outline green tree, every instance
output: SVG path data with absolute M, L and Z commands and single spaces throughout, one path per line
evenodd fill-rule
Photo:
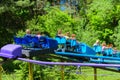
M 64 34 L 65 32 L 69 31 L 72 32 L 73 27 L 74 29 L 73 23 L 74 25 L 74 19 L 70 18 L 72 17 L 68 15 L 68 14 L 61 11 L 57 8 L 53 8 L 48 12 L 49 13 L 42 16 L 38 16 L 36 19 L 36 17 L 33 19 L 29 21 L 27 21 L 27 28 L 30 28 L 34 33 L 37 29 L 38 30 L 42 32 L 46 32 L 51 33 L 49 34 L 53 37 L 55 37 L 56 33 L 58 29 L 62 29 Z
M 116 20 L 115 13 L 115 8 L 113 4 L 113 1 L 115 0 L 108 0 L 110 1 L 102 0 L 94 0 L 88 7 L 87 13 L 87 17 L 89 21 L 89 22 L 87 26 L 93 30 L 96 31 L 97 35 L 98 33 L 98 38 L 102 40 L 104 40 L 108 42 L 111 42 L 109 41 L 110 37 L 108 36 L 110 36 L 114 33 L 113 32 L 114 27 L 118 26 L 114 23 L 115 18 Z
M 13 41 L 13 36 L 16 35 L 17 31 L 18 31 L 25 28 L 25 24 L 26 24 L 25 22 L 30 19 L 31 19 L 34 14 L 32 13 L 33 11 L 34 6 L 32 5 L 34 5 L 34 1 L 26 0 L 20 0 L 16 1 L 10 0 L 1 0 L 0 5 L 0 23 L 1 21 L 0 28 L 0 41 L 1 39 L 0 44 L 0 46 L 2 46 L 6 44 L 14 42 Z

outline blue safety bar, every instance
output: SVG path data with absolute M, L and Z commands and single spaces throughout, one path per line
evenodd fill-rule
M 17 44 L 22 44 L 22 39 L 23 38 L 19 37 L 14 36 L 14 42 Z
M 94 44 L 93 49 L 96 53 L 101 53 L 102 49 L 103 48 L 99 45 L 95 45 Z
M 57 36 L 56 35 L 55 40 L 57 40 L 58 44 L 66 44 L 66 38 L 65 37 Z
M 109 49 L 104 50 L 104 54 L 107 56 L 112 56 L 113 53 L 113 49 L 111 48 L 107 48 Z

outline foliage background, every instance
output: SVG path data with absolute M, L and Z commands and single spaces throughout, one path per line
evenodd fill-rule
M 49 0 L 0 0 L 0 48 L 4 45 L 9 43 L 13 43 L 13 37 L 17 35 L 18 36 L 22 36 L 24 35 L 27 28 L 31 29 L 32 33 L 35 34 L 37 30 L 47 34 L 51 37 L 54 38 L 58 29 L 62 29 L 64 34 L 68 31 L 72 34 L 73 33 L 77 35 L 77 39 L 78 41 L 86 43 L 91 46 L 97 40 L 95 39 L 100 39 L 102 44 L 102 40 L 107 42 L 107 44 L 111 43 L 119 49 L 120 49 L 120 14 L 120 0 L 80 0 L 79 6 L 78 4 L 79 9 L 80 10 L 76 11 L 73 9 L 66 8 L 66 10 L 65 11 L 61 11 L 59 7 L 61 7 L 59 5 L 51 6 L 51 1 Z M 13 69 L 9 72 L 14 72 L 19 73 L 27 79 L 27 75 L 24 74 L 28 73 L 27 71 L 27 65 L 18 61 L 16 62 L 11 62 L 12 64 L 10 65 L 14 66 Z M 35 78 L 39 78 L 43 75 L 48 73 L 44 73 L 44 70 L 48 70 L 49 72 L 49 68 L 47 68 L 41 67 L 43 68 L 43 73 L 38 70 L 40 66 L 37 66 L 35 72 Z M 59 80 L 59 79 L 58 75 L 54 74 L 56 73 L 53 69 L 52 75 L 47 76 L 47 78 L 52 78 L 55 76 L 57 76 L 55 80 Z M 8 68 L 7 64 L 6 63 L 4 67 L 6 70 L 10 68 Z M 72 76 L 69 78 L 77 78 L 72 73 L 73 77 Z M 41 76 L 36 75 L 41 73 Z M 71 74 L 65 74 L 67 75 L 66 77 L 70 75 Z M 23 67 L 23 65 L 26 65 L 26 66 Z M 44 80 L 44 77 L 41 79 Z M 72 69 L 71 67 L 68 69 Z M 53 67 L 56 68 L 56 67 L 57 66 Z M 18 67 L 17 69 L 15 68 Z M 21 79 L 22 80 L 22 76 Z

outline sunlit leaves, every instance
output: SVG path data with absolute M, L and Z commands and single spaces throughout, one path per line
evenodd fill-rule
M 63 31 L 63 32 L 71 30 L 69 31 L 72 31 L 72 26 L 74 22 L 74 19 L 70 18 L 72 17 L 70 16 L 66 13 L 61 11 L 57 8 L 53 8 L 48 12 L 49 13 L 42 16 L 39 16 L 35 18 L 30 21 L 27 22 L 28 26 L 29 27 L 33 29 L 31 30 L 36 29 L 43 32 L 44 31 L 50 32 L 50 35 L 53 37 L 55 37 L 57 30 L 58 29 L 62 29 Z
M 5 11 L 5 7 L 3 6 L 1 7 L 0 8 L 0 14 L 4 12 Z
M 15 2 L 16 6 L 25 7 L 26 7 L 30 6 L 34 4 L 34 2 L 31 3 L 30 0 L 20 0 Z
M 114 11 L 114 7 L 112 3 L 112 0 L 107 1 L 105 0 L 98 0 L 100 1 L 94 0 L 92 4 L 90 4 L 89 9 L 87 11 L 88 14 L 87 15 L 89 19 L 90 23 L 91 24 L 96 26 L 96 30 L 97 28 L 97 26 L 101 26 L 101 29 L 108 25 L 111 21 L 114 13 L 113 9 Z M 108 27 L 110 27 L 109 25 Z

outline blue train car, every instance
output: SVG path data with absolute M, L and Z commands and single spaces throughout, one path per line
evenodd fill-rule
M 72 57 L 76 58 L 77 57 L 78 59 L 85 58 L 82 60 L 86 59 L 90 62 L 105 63 L 111 63 L 109 62 L 114 63 L 120 63 L 119 59 L 120 55 L 120 52 L 119 51 L 115 51 L 111 48 L 105 49 L 106 50 L 102 51 L 102 46 L 98 45 L 93 47 L 91 47 L 84 43 L 78 42 L 75 40 L 67 40 L 63 37 L 56 37 L 57 42 L 58 40 L 58 45 L 64 44 L 65 46 L 65 48 L 66 50 L 68 45 L 69 49 L 70 50 L 61 51 L 63 50 L 55 52 L 57 55 L 68 56 L 68 57 Z M 74 46 L 74 50 L 72 49 Z M 65 41 L 62 41 L 63 40 Z M 68 42 L 70 43 L 67 43 Z
M 25 48 L 38 48 L 45 49 L 49 48 L 53 49 L 57 49 L 58 45 L 58 42 L 54 39 L 42 36 L 39 38 L 35 36 L 26 36 L 22 37 L 14 37 L 14 41 L 16 45 L 17 44 L 21 45 Z
M 112 48 L 111 47 L 106 49 L 103 51 L 102 50 L 102 46 L 98 45 L 94 46 L 93 45 L 93 50 L 97 53 L 99 53 L 103 55 L 104 56 L 110 56 L 114 57 L 117 56 L 115 57 L 119 56 L 119 54 L 120 52 L 116 50 L 115 50 Z
M 95 55 L 96 53 L 92 48 L 85 44 L 85 43 L 81 43 L 76 41 L 76 40 L 70 39 L 69 40 L 65 39 L 65 37 L 56 36 L 55 38 L 57 40 L 58 43 L 58 45 L 61 45 L 64 46 L 62 48 L 65 49 L 65 52 L 81 53 L 80 54 L 90 54 L 90 55 Z M 60 48 L 61 48 L 61 47 Z M 61 51 L 62 51 L 62 50 Z
M 14 37 L 14 42 L 17 44 L 30 48 L 38 48 L 42 50 L 51 49 L 52 49 L 52 52 L 53 50 L 55 54 L 60 55 L 69 56 L 76 57 L 81 59 L 82 56 L 82 58 L 86 58 L 91 62 L 108 62 L 112 61 L 114 62 L 116 61 L 115 58 L 118 59 L 120 56 L 120 52 L 116 52 L 118 53 L 116 54 L 117 53 L 113 54 L 114 52 L 115 51 L 111 48 L 106 49 L 103 53 L 102 48 L 101 46 L 97 46 L 91 47 L 84 43 L 82 43 L 72 39 L 68 39 L 68 40 L 64 37 L 56 36 L 55 39 L 50 38 L 46 37 L 43 37 L 43 36 L 39 38 L 35 37 L 37 36 L 30 37 L 26 36 L 28 37 Z M 37 52 L 33 50 L 32 50 L 31 49 L 32 53 L 34 51 L 35 54 Z M 48 53 L 49 51 L 47 52 L 46 50 L 45 53 Z M 99 53 L 102 55 L 97 55 Z

